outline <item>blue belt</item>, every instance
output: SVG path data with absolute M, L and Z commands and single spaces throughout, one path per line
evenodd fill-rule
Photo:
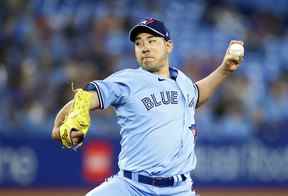
M 132 173 L 134 172 L 124 170 L 123 173 L 124 177 L 128 178 L 132 180 L 135 180 L 141 183 L 142 183 L 159 187 L 167 187 L 174 186 L 174 183 L 175 181 L 173 176 L 169 177 L 152 177 L 146 176 L 139 174 L 138 173 L 136 178 L 133 178 L 133 174 L 135 175 L 136 173 Z M 179 175 L 178 175 L 181 179 L 179 180 L 184 181 L 188 178 L 183 174 Z

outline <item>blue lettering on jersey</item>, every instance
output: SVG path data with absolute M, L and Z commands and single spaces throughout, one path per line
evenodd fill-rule
M 149 97 L 145 97 L 141 100 L 143 104 L 144 104 L 147 111 L 153 108 L 154 106 L 153 102 L 152 101 Z
M 160 94 L 160 96 L 156 97 L 155 94 L 151 94 L 150 97 L 145 97 L 141 99 L 141 100 L 145 107 L 147 111 L 155 107 L 157 107 L 163 104 L 165 105 L 172 104 L 178 104 L 178 92 L 176 91 L 164 91 L 166 92 L 161 91 Z
M 166 105 L 169 104 L 170 96 L 170 95 L 169 91 L 166 91 L 166 98 L 163 91 L 160 92 L 162 102 L 164 102 L 162 103 Z
M 171 91 L 171 104 L 178 104 L 178 98 L 177 100 L 178 96 L 178 92 L 176 91 Z

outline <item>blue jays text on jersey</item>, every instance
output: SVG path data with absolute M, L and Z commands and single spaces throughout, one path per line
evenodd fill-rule
M 158 96 L 154 94 L 152 94 L 148 97 L 145 97 L 142 99 L 141 100 L 145 106 L 147 110 L 149 110 L 155 107 L 157 107 L 163 104 L 165 105 L 170 104 L 178 104 L 178 92 L 176 91 L 160 91 L 158 94 Z M 159 98 L 156 98 L 157 97 Z
M 97 92 L 101 110 L 111 106 L 115 109 L 118 122 L 121 128 L 120 132 L 121 138 L 121 150 L 118 163 L 120 170 L 126 170 L 143 173 L 154 176 L 171 176 L 189 172 L 195 168 L 196 164 L 196 158 L 194 148 L 195 143 L 194 138 L 191 128 L 195 129 L 195 121 L 194 117 L 198 96 L 198 90 L 197 85 L 190 80 L 185 74 L 176 68 L 170 67 L 170 78 L 165 78 L 161 76 L 150 72 L 141 68 L 135 69 L 126 69 L 113 74 L 101 81 L 93 81 L 86 86 L 86 90 L 93 90 Z

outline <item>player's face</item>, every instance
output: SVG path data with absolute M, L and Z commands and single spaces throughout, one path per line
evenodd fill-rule
M 171 41 L 165 41 L 165 39 L 164 38 L 155 36 L 149 33 L 139 33 L 136 38 L 134 43 L 135 49 L 135 53 L 138 64 L 144 68 L 145 69 L 152 72 L 159 72 L 159 70 L 163 67 L 168 66 L 168 57 L 172 50 L 172 45 Z

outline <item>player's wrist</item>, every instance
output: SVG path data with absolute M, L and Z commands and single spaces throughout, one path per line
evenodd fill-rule
M 218 74 L 225 78 L 231 75 L 234 71 L 235 70 L 232 70 L 227 67 L 225 62 L 224 62 L 218 67 L 217 72 Z

